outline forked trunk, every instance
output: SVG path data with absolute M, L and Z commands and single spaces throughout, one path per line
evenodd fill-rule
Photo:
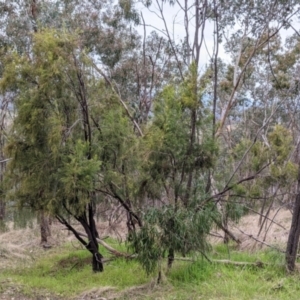
M 88 223 L 86 218 L 85 213 L 80 216 L 81 217 L 76 217 L 74 216 L 76 220 L 80 222 L 84 229 L 85 229 L 86 235 L 89 241 L 87 242 L 83 237 L 82 239 L 82 234 L 77 231 L 70 223 L 68 220 L 63 217 L 59 215 L 56 215 L 56 217 L 60 223 L 61 223 L 67 227 L 67 229 L 71 231 L 75 236 L 80 243 L 85 246 L 88 251 L 92 254 L 92 268 L 94 272 L 101 272 L 104 270 L 103 265 L 102 259 L 103 257 L 99 251 L 99 245 L 97 241 L 98 234 L 94 220 L 91 221 L 93 222 Z M 69 210 L 66 211 L 70 212 Z
M 103 264 L 102 259 L 103 257 L 99 251 L 99 245 L 96 239 L 100 237 L 99 236 L 94 218 L 94 214 L 95 212 L 94 208 L 92 204 L 89 204 L 87 214 L 88 212 L 88 217 L 87 219 L 85 214 L 78 218 L 79 222 L 81 223 L 84 228 L 86 233 L 89 240 L 89 242 L 85 245 L 87 250 L 92 254 L 92 267 L 94 272 L 102 272 L 103 270 Z
M 92 256 L 92 268 L 94 272 L 102 272 L 103 270 L 103 266 L 102 259 L 103 257 L 99 252 L 98 246 L 99 248 L 97 241 L 96 244 L 91 242 L 85 247 L 91 252 Z

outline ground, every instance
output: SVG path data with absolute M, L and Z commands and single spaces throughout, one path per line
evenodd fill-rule
M 55 223 L 52 226 L 52 235 L 49 239 L 49 244 L 50 248 L 45 248 L 40 245 L 40 238 L 38 226 L 34 224 L 33 228 L 21 229 L 13 229 L 11 223 L 8 231 L 0 234 L 0 273 L 5 270 L 20 267 L 25 268 L 31 266 L 40 258 L 48 255 L 63 246 L 66 242 L 71 243 L 74 247 L 78 247 L 76 240 L 62 225 Z M 271 211 L 268 215 L 268 219 L 263 220 L 256 214 L 246 216 L 237 224 L 231 224 L 230 229 L 241 242 L 239 248 L 242 250 L 252 251 L 270 246 L 284 250 L 288 235 L 291 219 L 291 211 L 279 209 Z M 125 288 L 121 291 L 113 287 L 109 287 L 87 290 L 76 297 L 77 300 L 82 299 L 141 299 L 146 298 L 142 295 L 149 295 L 151 292 L 154 298 L 155 293 L 159 294 L 159 287 L 155 284 L 155 280 L 150 280 L 148 283 L 128 288 Z M 9 278 L 5 278 L 0 280 L 0 300 L 14 300 L 49 299 L 53 300 L 64 299 L 56 295 L 52 295 L 44 291 L 39 291 L 33 292 L 29 298 L 23 295 L 23 287 L 18 285 Z M 121 229 L 117 232 L 111 228 L 107 222 L 98 223 L 99 234 L 103 237 L 109 236 L 120 240 L 125 238 L 125 226 L 121 224 Z M 218 231 L 212 231 L 211 242 L 215 244 L 222 242 L 222 233 Z M 163 289 L 168 290 L 168 286 L 166 284 Z

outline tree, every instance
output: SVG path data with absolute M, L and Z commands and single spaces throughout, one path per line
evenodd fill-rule
M 113 6 L 101 0 L 92 2 L 86 1 L 52 1 L 35 0 L 37 1 L 24 1 L 20 3 L 12 1 L 4 1 L 0 6 L 0 10 L 2 17 L 0 24 L 3 34 L 2 44 L 5 49 L 4 53 L 13 49 L 21 55 L 28 56 L 34 62 L 35 58 L 35 54 L 33 50 L 33 34 L 39 31 L 43 32 L 44 28 L 60 28 L 64 27 L 66 31 L 76 31 L 80 37 L 81 49 L 85 48 L 85 54 L 93 53 L 96 57 L 100 58 L 101 64 L 108 68 L 108 73 L 112 72 L 115 67 L 138 43 L 138 38 L 135 31 L 130 26 L 131 21 L 138 22 L 138 17 L 129 1 L 121 1 L 119 5 Z M 47 241 L 47 223 L 46 212 L 41 210 L 41 208 L 36 208 L 40 211 L 38 218 L 41 225 L 41 237 L 42 243 Z M 12 108 L 18 110 L 14 103 L 16 90 L 12 87 L 5 89 L 5 97 L 10 99 L 9 104 Z M 4 202 L 1 200 L 2 211 L 4 211 Z M 86 13 L 82 14 L 83 9 Z
M 208 25 L 215 27 L 210 37 L 215 41 L 210 54 L 210 60 L 204 72 L 210 72 L 211 82 L 207 89 L 207 101 L 211 105 L 213 133 L 215 139 L 222 145 L 216 162 L 211 170 L 208 180 L 209 192 L 206 197 L 218 204 L 221 219 L 216 219 L 217 223 L 228 233 L 227 222 L 228 216 L 233 216 L 232 212 L 239 207 L 240 213 L 247 211 L 243 207 L 255 208 L 253 203 L 260 203 L 262 212 L 266 206 L 266 199 L 275 199 L 279 190 L 288 194 L 291 187 L 284 178 L 289 176 L 293 180 L 295 166 L 289 159 L 292 150 L 288 144 L 287 149 L 290 153 L 285 153 L 285 162 L 279 162 L 277 170 L 271 161 L 277 161 L 280 154 L 271 140 L 272 131 L 280 131 L 276 124 L 280 123 L 286 112 L 282 107 L 283 103 L 287 104 L 286 98 L 291 96 L 289 91 L 282 86 L 280 93 L 273 82 L 284 84 L 285 80 L 278 80 L 285 71 L 277 72 L 276 66 L 280 56 L 280 33 L 282 29 L 292 28 L 293 17 L 299 13 L 299 1 L 282 1 L 278 2 L 270 1 L 259 2 L 255 1 L 183 1 L 144 1 L 148 7 L 155 3 L 157 12 L 165 29 L 159 33 L 166 36 L 172 46 L 173 55 L 179 63 L 181 57 L 186 66 L 195 63 L 199 73 L 201 64 L 206 64 L 199 59 L 203 55 Z M 184 18 L 185 38 L 180 52 L 173 37 L 172 27 L 176 28 L 176 22 L 169 24 L 166 17 L 168 4 L 176 6 L 178 10 L 177 16 Z M 232 63 L 226 65 L 219 59 L 220 45 L 225 40 L 225 50 L 232 56 Z M 264 149 L 266 156 L 264 161 L 254 155 L 260 149 Z M 268 206 L 268 212 L 275 201 L 270 200 Z M 182 71 L 182 64 L 178 63 L 178 68 Z M 285 122 L 284 127 L 289 128 L 289 124 Z M 255 196 L 255 191 L 259 190 L 259 194 Z M 257 169 L 254 165 L 259 166 L 263 169 Z M 234 152 L 240 150 L 239 156 Z M 241 198 L 245 201 L 239 205 Z M 256 197 L 257 201 L 252 200 Z
M 94 220 L 96 195 L 95 194 L 95 179 L 101 163 L 97 157 L 92 131 L 89 105 L 95 96 L 94 91 L 97 82 L 93 81 L 78 52 L 78 39 L 68 36 L 61 32 L 48 31 L 42 31 L 34 36 L 33 49 L 34 59 L 10 53 L 1 83 L 2 89 L 13 89 L 17 94 L 15 101 L 17 115 L 14 120 L 13 131 L 7 146 L 7 153 L 11 158 L 8 171 L 12 197 L 18 201 L 21 206 L 28 205 L 36 210 L 51 211 L 77 238 L 93 255 L 93 271 L 103 271 L 102 256 L 99 252 L 97 238 L 99 237 Z M 88 243 L 83 239 L 65 218 L 66 213 L 72 215 L 83 227 L 88 237 Z
M 210 202 L 205 203 L 206 185 L 209 168 L 213 166 L 217 149 L 212 136 L 212 127 L 206 124 L 211 118 L 202 101 L 203 93 L 207 82 L 206 78 L 198 79 L 195 65 L 192 64 L 184 82 L 177 88 L 168 85 L 156 98 L 154 108 L 154 116 L 152 121 L 145 130 L 144 149 L 147 160 L 143 167 L 144 175 L 141 192 L 146 194 L 149 202 L 151 198 L 153 203 L 151 208 L 144 208 L 143 227 L 138 231 L 133 233 L 130 242 L 131 247 L 137 254 L 137 258 L 148 272 L 154 271 L 164 255 L 168 255 L 168 266 L 171 267 L 174 260 L 174 256 L 177 251 L 185 256 L 190 253 L 200 252 L 204 256 L 208 248 L 206 237 L 210 230 L 213 218 L 216 213 L 214 205 Z M 197 110 L 197 119 L 191 122 L 191 114 Z M 196 91 L 196 86 L 202 87 Z

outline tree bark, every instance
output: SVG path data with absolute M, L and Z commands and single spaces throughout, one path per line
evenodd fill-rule
M 99 233 L 95 234 L 95 231 L 91 230 L 92 228 L 90 228 L 86 229 L 86 223 L 85 226 L 86 232 L 88 236 L 89 242 L 86 246 L 86 248 L 92 255 L 92 268 L 94 272 L 101 272 L 104 270 L 103 267 L 103 263 L 102 261 L 103 257 L 99 251 L 99 245 L 97 240 L 98 234 Z M 90 226 L 92 227 L 94 225 Z
M 103 270 L 103 263 L 102 261 L 103 257 L 100 253 L 98 248 L 99 248 L 98 242 L 94 243 L 95 242 L 91 242 L 86 246 L 87 250 L 89 250 L 92 255 L 92 268 L 94 272 L 102 272 Z
M 5 215 L 5 209 L 6 207 L 5 203 L 1 198 L 0 203 L 0 222 L 3 221 L 4 221 Z
M 66 226 L 66 228 L 72 232 L 80 243 L 85 246 L 85 247 L 92 255 L 92 267 L 94 272 L 103 272 L 103 257 L 99 251 L 99 246 L 97 238 L 98 234 L 95 223 L 93 222 L 89 225 L 85 213 L 84 213 L 79 217 L 72 215 L 70 211 L 65 207 L 67 212 L 75 218 L 79 222 L 80 222 L 84 229 L 85 229 L 86 235 L 79 232 L 74 228 L 72 226 L 63 216 L 55 215 L 59 222 Z M 88 242 L 80 236 L 88 237 Z
M 48 238 L 51 234 L 47 216 L 44 211 L 45 210 L 41 210 L 39 213 L 40 225 L 41 240 L 41 244 L 47 244 L 48 242 Z
M 288 271 L 293 272 L 295 269 L 295 264 L 296 260 L 300 234 L 300 162 L 299 160 L 298 167 L 298 172 L 297 193 L 295 201 L 295 203 L 293 211 L 292 221 L 287 244 L 286 253 L 286 266 L 288 270 Z
M 89 241 L 88 242 L 85 246 L 88 251 L 92 254 L 92 267 L 94 272 L 102 272 L 103 270 L 103 263 L 102 261 L 103 257 L 99 251 L 99 244 L 97 240 L 99 236 L 94 218 L 94 216 L 95 212 L 93 203 L 90 203 L 88 206 L 87 212 L 81 215 L 80 217 L 76 218 L 81 224 L 85 230 L 86 233 Z M 88 218 L 86 217 L 86 213 L 88 214 Z
M 169 249 L 168 257 L 168 261 L 167 266 L 168 264 L 168 269 L 171 269 L 172 265 L 174 261 L 174 249 L 172 248 Z

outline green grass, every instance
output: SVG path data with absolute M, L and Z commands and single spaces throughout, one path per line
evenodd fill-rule
M 31 289 L 43 289 L 55 294 L 67 297 L 80 294 L 82 292 L 97 287 L 113 286 L 117 289 L 122 289 L 133 286 L 143 284 L 149 281 L 149 277 L 144 272 L 136 261 L 127 261 L 124 259 L 118 259 L 105 264 L 103 273 L 96 273 L 92 272 L 91 261 L 91 254 L 85 250 L 75 250 L 69 245 L 60 249 L 60 253 L 53 251 L 49 251 L 47 256 L 42 257 L 35 265 L 29 268 L 23 268 L 6 271 L 1 274 L 0 278 L 10 278 L 14 281 L 23 285 L 25 294 L 30 294 Z M 107 257 L 107 253 L 102 253 Z
M 232 261 L 253 262 L 261 261 L 269 265 L 263 268 L 259 268 L 255 266 L 237 266 L 218 263 L 211 264 L 205 260 L 200 260 L 193 264 L 185 265 L 183 263 L 177 264 L 168 276 L 175 290 L 175 295 L 170 295 L 164 299 L 187 299 L 187 292 L 189 292 L 191 299 L 203 299 L 236 300 L 241 299 L 245 300 L 260 299 L 299 299 L 299 294 L 300 288 L 299 283 L 300 275 L 287 276 L 284 265 L 284 258 L 283 254 L 273 251 L 268 250 L 251 254 L 246 252 L 234 251 L 230 251 L 230 257 Z M 225 245 L 217 245 L 213 252 L 213 258 L 218 259 L 228 259 L 228 252 Z
M 204 259 L 200 258 L 195 262 L 176 261 L 171 271 L 167 273 L 163 285 L 153 287 L 142 293 L 123 295 L 120 299 L 185 299 L 226 300 L 269 299 L 288 300 L 299 299 L 300 290 L 299 275 L 288 276 L 285 271 L 283 254 L 271 250 L 263 251 L 252 254 L 231 249 L 228 253 L 227 246 L 219 245 L 213 248 L 210 258 L 215 259 L 230 259 L 234 261 L 253 262 L 260 261 L 267 264 L 263 269 L 253 266 L 237 266 L 218 263 L 210 263 Z M 68 245 L 62 248 L 51 250 L 32 266 L 6 271 L 0 275 L 0 279 L 10 277 L 14 282 L 22 284 L 24 292 L 28 294 L 33 290 L 43 290 L 66 298 L 78 295 L 84 291 L 104 287 L 114 287 L 118 292 L 127 288 L 141 285 L 153 281 L 156 275 L 147 276 L 136 261 L 120 259 L 105 264 L 105 269 L 103 273 L 96 274 L 92 272 L 90 262 L 90 254 L 84 250 L 75 250 L 72 246 Z M 125 250 L 124 246 L 119 246 L 112 240 L 108 242 L 120 250 Z M 103 253 L 106 258 L 108 253 Z

